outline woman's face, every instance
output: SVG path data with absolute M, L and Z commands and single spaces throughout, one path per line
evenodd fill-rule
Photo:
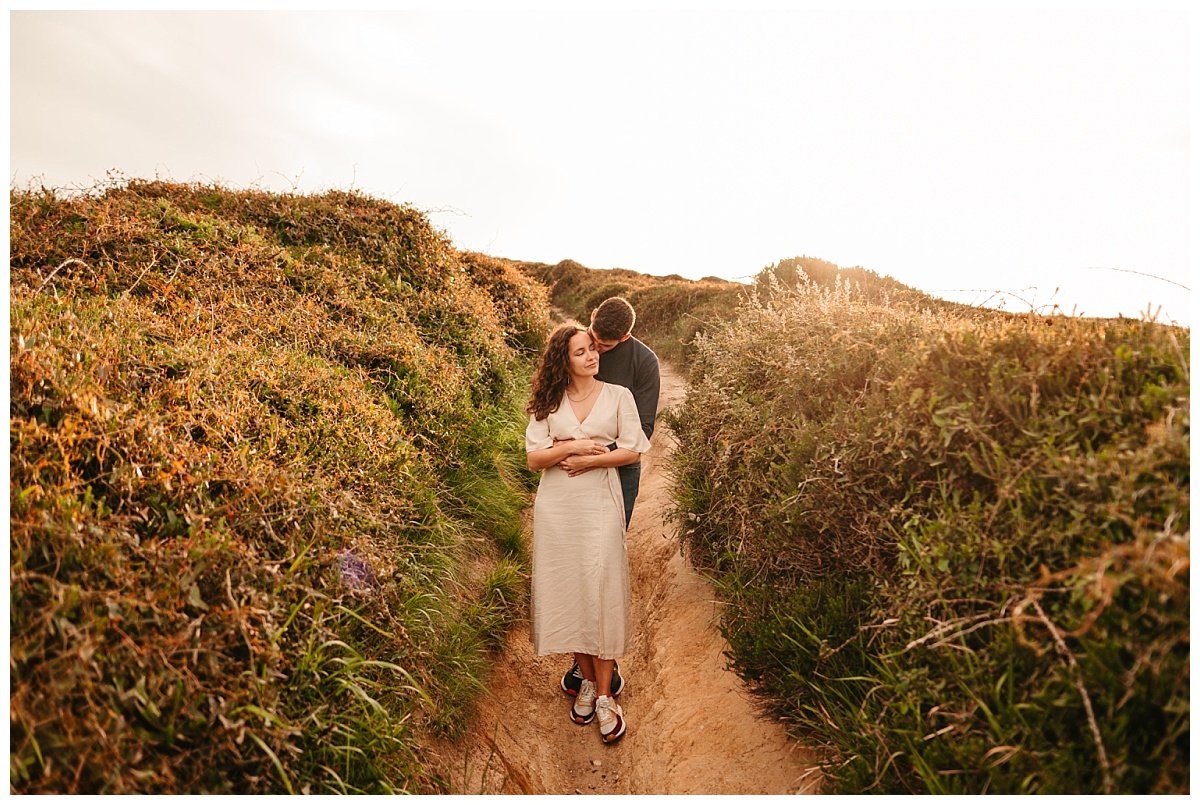
M 573 376 L 582 377 L 593 377 L 598 371 L 599 354 L 591 337 L 585 332 L 581 331 L 572 336 L 569 343 L 569 371 Z

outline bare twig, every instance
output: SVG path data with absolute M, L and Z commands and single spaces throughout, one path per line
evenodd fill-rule
M 40 293 L 50 281 L 60 270 L 69 265 L 76 264 L 88 269 L 92 268 L 88 264 L 83 261 L 76 258 L 69 258 L 56 267 L 43 281 L 36 293 Z
M 1157 275 L 1135 270 L 1110 267 L 1085 267 L 1085 270 L 1105 270 L 1136 274 L 1147 277 L 1157 279 L 1164 282 L 1175 285 L 1186 290 L 1190 291 L 1190 287 L 1169 279 Z
M 1072 672 L 1075 686 L 1080 693 L 1092 734 L 1096 745 L 1099 762 L 1103 773 L 1105 794 L 1113 794 L 1113 783 L 1110 766 L 1090 697 L 1083 683 L 1082 672 L 1056 626 L 1048 618 L 1037 599 L 1033 598 L 1029 601 L 1053 638 L 1057 649 L 1064 658 Z
M 971 626 L 944 637 L 932 645 L 931 648 L 937 648 L 943 645 L 947 645 L 952 641 L 986 627 L 999 624 L 1011 623 L 1017 616 L 1007 616 L 1005 617 L 995 618 L 982 621 Z
M 946 633 L 951 632 L 967 624 L 977 623 L 991 619 L 991 613 L 956 619 L 941 623 L 935 628 L 924 636 L 908 643 L 905 648 L 906 651 L 930 641 L 943 637 Z
M 1190 367 L 1189 362 L 1179 345 L 1174 333 L 1168 330 L 1168 337 L 1174 349 L 1176 357 L 1183 372 L 1185 380 L 1190 383 Z
M 121 298 L 123 299 L 127 298 L 134 288 L 138 285 L 149 270 L 155 266 L 158 262 L 160 255 L 155 254 L 152 260 L 150 261 L 139 275 L 133 284 L 122 293 Z

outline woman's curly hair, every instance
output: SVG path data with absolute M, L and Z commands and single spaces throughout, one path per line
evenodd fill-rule
M 564 393 L 570 381 L 569 362 L 569 346 L 571 338 L 579 332 L 586 332 L 586 328 L 574 321 L 569 321 L 555 329 L 549 338 L 538 368 L 534 375 L 531 397 L 526 407 L 526 412 L 533 415 L 536 420 L 543 420 L 559 408 Z

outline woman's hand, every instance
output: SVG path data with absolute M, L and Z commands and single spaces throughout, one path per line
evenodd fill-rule
M 566 472 L 570 478 L 588 471 L 594 468 L 593 458 L 593 454 L 586 455 L 573 455 L 560 462 L 558 466 Z M 607 448 L 603 452 L 608 453 Z
M 554 440 L 554 447 L 566 445 L 570 452 L 568 456 L 558 463 L 558 467 L 567 472 L 570 478 L 594 468 L 595 464 L 590 460 L 595 456 L 606 455 L 609 451 L 607 445 L 590 439 L 570 439 L 568 440 Z
M 587 456 L 592 457 L 600 456 L 609 452 L 606 444 L 590 439 L 554 439 L 550 447 L 533 451 L 527 454 L 527 467 L 532 471 L 539 471 L 556 466 L 566 469 L 561 463 L 568 459 Z

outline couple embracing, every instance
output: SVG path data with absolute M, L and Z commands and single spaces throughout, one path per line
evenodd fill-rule
M 535 654 L 573 653 L 575 662 L 559 684 L 574 699 L 568 715 L 575 724 L 598 723 L 602 741 L 615 744 L 626 732 L 625 714 L 614 699 L 624 686 L 615 661 L 625 652 L 631 630 L 629 577 L 625 535 L 639 488 L 641 455 L 649 449 L 655 422 L 660 383 L 658 359 L 648 347 L 631 335 L 636 313 L 626 299 L 612 296 L 592 311 L 590 327 L 568 322 L 552 332 L 533 381 L 526 440 L 528 469 L 543 471 L 535 500 L 532 572 L 531 632 Z

